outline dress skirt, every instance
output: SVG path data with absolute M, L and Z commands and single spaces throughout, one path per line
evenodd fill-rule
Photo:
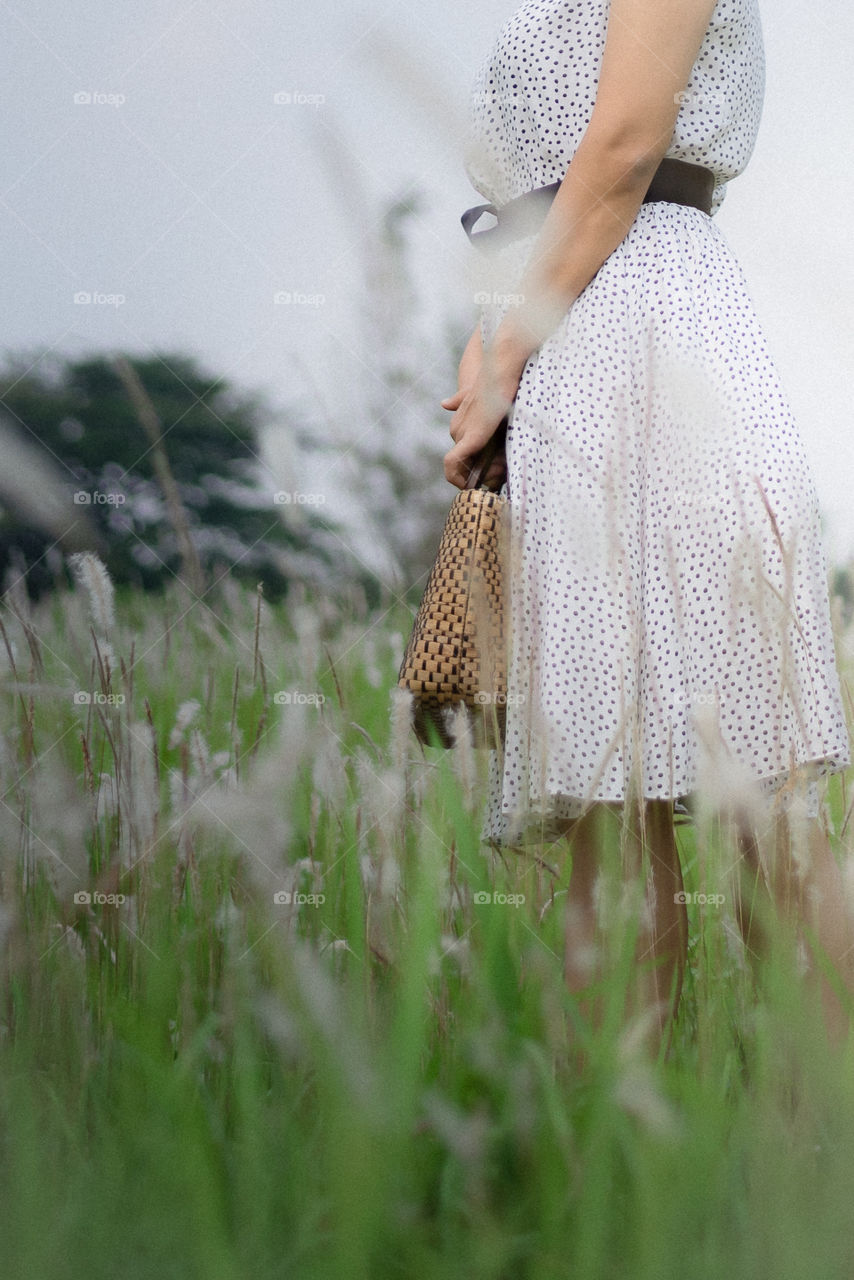
M 491 752 L 483 839 L 505 843 L 541 837 L 551 821 L 577 816 L 593 801 L 623 802 L 631 795 L 682 800 L 708 784 L 753 786 L 769 797 L 796 777 L 804 780 L 810 814 L 818 813 L 817 779 L 852 763 L 834 647 L 817 493 L 805 450 L 736 258 L 713 219 L 698 209 L 660 202 L 643 205 L 629 232 L 525 367 L 509 421 L 506 488 L 511 510 L 510 640 L 505 749 Z M 493 253 L 481 268 L 491 288 L 481 312 L 485 342 L 509 306 L 533 236 Z

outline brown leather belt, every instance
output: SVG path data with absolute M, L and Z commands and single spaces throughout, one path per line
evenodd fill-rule
M 481 247 L 492 248 L 532 231 L 532 212 L 541 212 L 543 219 L 561 183 L 559 181 L 523 194 L 503 205 L 483 204 L 466 210 L 460 220 L 471 242 Z M 665 201 L 697 208 L 710 216 L 716 179 L 714 173 L 704 166 L 666 157 L 659 164 L 642 203 Z M 473 231 L 474 225 L 485 212 L 497 217 L 497 225 L 478 232 Z

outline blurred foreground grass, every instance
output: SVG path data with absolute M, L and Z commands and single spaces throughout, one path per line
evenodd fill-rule
M 555 885 L 529 860 L 499 860 L 478 844 L 486 753 L 422 751 L 388 704 L 409 614 L 339 619 L 298 600 L 272 610 L 229 581 L 203 607 L 176 586 L 162 599 L 127 595 L 112 610 L 107 583 L 76 590 L 29 610 L 19 596 L 4 600 L 0 663 L 2 803 L 0 807 L 0 1231 L 3 1277 L 239 1280 L 280 1277 L 550 1280 L 554 1277 L 849 1279 L 854 1273 L 854 1077 L 851 1060 L 829 1056 L 815 1006 L 781 959 L 757 994 L 727 905 L 691 905 L 691 960 L 672 1055 L 652 1062 L 617 1016 L 591 1037 L 562 981 L 564 864 Z M 687 888 L 714 894 L 729 854 L 708 830 L 679 827 Z M 827 805 L 836 833 L 846 820 L 845 778 L 831 779 Z M 606 996 L 617 1011 L 630 960 L 627 947 Z M 615 912 L 612 929 L 618 952 L 626 921 Z

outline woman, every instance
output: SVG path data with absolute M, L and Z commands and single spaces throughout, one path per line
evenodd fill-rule
M 475 84 L 469 176 L 498 211 L 528 191 L 561 181 L 551 203 L 488 256 L 493 287 L 459 365 L 458 391 L 442 403 L 452 414 L 445 476 L 462 488 L 474 457 L 509 411 L 506 468 L 513 546 L 506 742 L 493 757 L 485 837 L 501 845 L 568 835 L 573 850 L 566 978 L 578 992 L 590 981 L 589 946 L 596 938 L 595 895 L 600 835 L 637 800 L 643 847 L 650 849 L 649 922 L 638 953 L 657 959 L 646 997 L 654 1009 L 675 1011 L 685 964 L 687 921 L 673 822 L 674 807 L 725 776 L 742 849 L 758 878 L 762 832 L 751 824 L 751 798 L 764 797 L 780 839 L 769 884 L 779 904 L 796 897 L 823 948 L 847 982 L 850 944 L 839 875 L 818 816 L 817 780 L 852 763 L 833 646 L 816 492 L 807 459 L 737 263 L 714 219 L 729 181 L 743 171 L 755 144 L 764 93 L 764 56 L 757 0 L 528 0 L 505 25 Z M 798 871 L 789 848 L 787 821 L 793 795 L 811 818 L 810 865 Z M 668 167 L 709 182 L 708 203 L 649 191 Z M 838 1039 L 846 1029 L 844 1011 L 826 982 L 822 989 L 828 1027 Z

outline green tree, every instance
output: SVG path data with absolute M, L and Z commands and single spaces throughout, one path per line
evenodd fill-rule
M 188 549 L 182 542 L 182 522 L 204 584 L 227 572 L 253 583 L 263 581 L 266 598 L 279 599 L 296 578 L 332 588 L 364 572 L 342 562 L 341 545 L 319 514 L 285 506 L 260 458 L 259 435 L 267 410 L 260 400 L 203 371 L 192 357 L 171 352 L 143 358 L 97 356 L 75 361 L 35 361 L 11 356 L 0 376 L 0 404 L 6 411 L 6 438 L 52 462 L 54 486 L 64 493 L 66 520 L 39 521 L 9 475 L 0 484 L 0 572 L 25 571 L 29 594 L 38 596 L 65 570 L 58 547 L 66 551 L 86 544 L 99 550 L 114 581 L 152 590 L 185 567 Z M 131 370 L 161 439 L 156 445 L 119 369 L 122 359 Z

